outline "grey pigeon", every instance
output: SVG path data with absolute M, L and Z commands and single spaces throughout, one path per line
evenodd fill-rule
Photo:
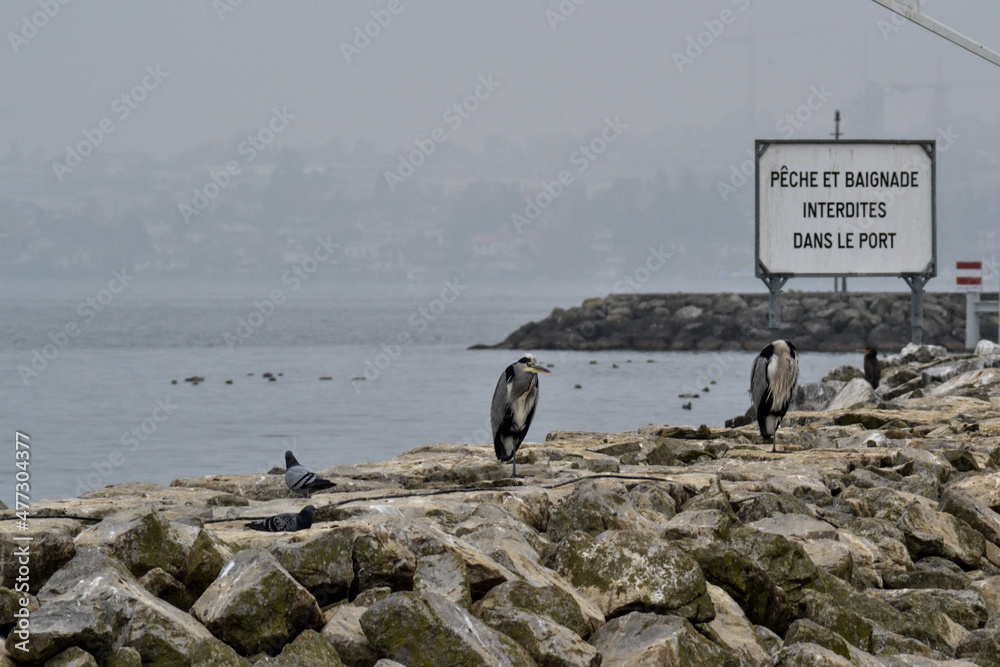
M 298 513 L 283 513 L 264 519 L 248 523 L 245 527 L 250 529 L 268 532 L 291 532 L 299 530 L 307 529 L 311 527 L 316 508 L 309 504 Z
M 285 459 L 286 467 L 285 478 L 286 484 L 291 491 L 309 498 L 312 492 L 335 487 L 334 483 L 322 478 L 300 465 L 290 450 L 285 452 Z

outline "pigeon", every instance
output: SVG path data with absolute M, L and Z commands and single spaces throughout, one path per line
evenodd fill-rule
M 291 513 L 284 513 L 263 519 L 247 523 L 245 527 L 250 529 L 268 532 L 290 532 L 307 529 L 311 527 L 316 508 L 312 505 L 308 505 L 297 514 Z
M 285 452 L 285 462 L 286 466 L 285 479 L 287 486 L 292 492 L 310 498 L 312 492 L 334 487 L 335 483 L 322 478 L 300 465 L 290 450 Z

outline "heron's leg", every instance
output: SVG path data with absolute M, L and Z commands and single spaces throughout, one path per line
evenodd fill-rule
M 511 478 L 515 478 L 517 477 L 516 472 L 516 450 L 515 453 L 513 457 L 512 458 L 512 473 Z
M 771 452 L 774 453 L 779 453 L 776 449 L 776 441 L 777 431 L 775 428 L 775 432 L 772 436 L 772 448 Z

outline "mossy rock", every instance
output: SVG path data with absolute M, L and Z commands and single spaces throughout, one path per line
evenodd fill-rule
M 625 486 L 618 481 L 598 480 L 587 480 L 578 484 L 562 503 L 551 509 L 548 524 L 548 533 L 554 542 L 575 531 L 581 531 L 595 536 L 607 530 L 634 527 L 636 522 L 627 520 L 630 514 L 634 520 L 638 518 L 638 513 L 627 498 Z
M 45 662 L 45 667 L 98 667 L 98 663 L 94 656 L 78 647 L 70 647 Z
M 792 623 L 785 637 L 785 646 L 797 643 L 811 643 L 819 645 L 849 660 L 851 658 L 849 644 L 842 636 L 826 627 L 807 619 L 798 619 Z
M 590 667 L 599 667 L 602 660 L 601 655 L 597 649 L 585 642 L 575 633 L 545 616 L 538 615 L 520 608 L 508 607 L 498 607 L 487 610 L 480 619 L 496 631 L 509 637 L 526 650 L 539 665 L 580 665 Z
M 349 528 L 342 529 L 335 528 L 323 532 L 318 536 L 305 542 L 277 543 L 270 548 L 271 552 L 288 572 L 302 585 L 314 595 L 321 606 L 325 606 L 334 602 L 347 598 L 354 580 L 354 563 L 353 556 L 356 531 Z
M 407 545 L 390 530 L 380 526 L 372 532 L 356 538 L 353 545 L 352 554 L 355 578 L 352 590 L 359 592 L 367 589 L 388 586 L 394 591 L 405 590 L 412 590 L 417 558 Z
M 192 608 L 191 614 L 216 636 L 245 656 L 261 652 L 276 655 L 286 643 L 304 629 L 321 627 L 323 619 L 317 602 L 309 592 L 294 580 L 269 552 L 257 547 L 238 552 Z
M 803 547 L 778 534 L 764 532 L 742 526 L 733 531 L 730 541 L 732 547 L 749 555 L 753 561 L 767 572 L 771 578 L 786 594 L 791 604 L 797 602 L 801 589 L 816 579 L 820 571 L 806 553 Z
M 610 531 L 596 539 L 582 532 L 573 533 L 560 542 L 549 564 L 568 579 L 582 595 L 598 606 L 607 618 L 632 611 L 648 611 L 658 613 L 673 613 L 696 622 L 710 622 L 715 614 L 700 567 L 692 557 L 667 540 L 639 531 Z
M 233 552 L 230 547 L 208 531 L 200 530 L 184 561 L 183 582 L 191 591 L 200 596 L 216 578 L 227 562 L 233 558 Z
M 339 655 L 331 643 L 320 634 L 313 630 L 305 630 L 293 641 L 285 646 L 277 657 L 268 659 L 265 667 L 345 667 Z
M 149 510 L 139 514 L 115 515 L 84 531 L 77 538 L 77 548 L 87 545 L 104 546 L 136 576 L 140 577 L 150 570 L 158 567 L 175 577 L 181 577 L 186 557 L 191 545 L 167 519 L 157 512 Z
M 739 605 L 752 623 L 763 626 L 780 635 L 784 635 L 795 615 L 784 591 L 775 583 L 766 570 L 753 561 L 749 555 L 733 549 L 722 543 L 715 543 L 707 546 L 699 545 L 689 549 L 696 559 L 707 581 L 725 590 Z
M 551 619 L 555 622 L 568 628 L 583 638 L 587 638 L 595 628 L 591 624 L 581 610 L 580 605 L 572 595 L 565 590 L 555 586 L 535 587 L 524 580 L 518 579 L 497 586 L 473 606 L 473 613 L 478 617 L 490 608 L 505 607 L 515 607 Z
M 689 621 L 678 616 L 633 612 L 611 620 L 591 636 L 590 641 L 601 653 L 605 665 L 674 665 L 688 667 L 738 667 L 743 663 L 730 652 L 707 639 L 695 629 Z
M 826 382 L 837 381 L 845 383 L 857 378 L 864 378 L 863 371 L 853 366 L 847 365 L 843 365 L 833 369 L 824 376 L 821 381 Z
M 845 413 L 836 415 L 833 420 L 834 424 L 842 426 L 857 424 L 861 424 L 865 429 L 872 430 L 879 429 L 890 420 L 888 418 L 867 412 L 847 412 Z
M 500 664 L 522 667 L 535 666 L 534 662 L 526 652 L 510 638 L 496 632 L 460 607 L 435 594 L 412 591 L 394 593 L 371 607 L 361 616 L 360 624 L 369 641 L 379 654 L 410 667 L 438 667 L 442 665 L 460 665 L 472 667 L 491 667 Z

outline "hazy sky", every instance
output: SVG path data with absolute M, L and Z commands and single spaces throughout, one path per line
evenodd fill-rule
M 368 139 L 391 153 L 442 127 L 452 141 L 477 148 L 489 134 L 524 143 L 546 133 L 590 134 L 615 115 L 637 135 L 662 129 L 746 123 L 739 136 L 783 138 L 778 123 L 823 88 L 834 95 L 817 113 L 829 118 L 837 104 L 875 82 L 886 89 L 884 137 L 933 138 L 940 120 L 930 84 L 948 82 L 944 121 L 969 114 L 993 126 L 1000 110 L 1000 70 L 919 27 L 906 23 L 870 0 L 732 0 L 696 1 L 507 0 L 502 2 L 375 0 L 365 2 L 230 0 L 7 0 L 0 5 L 4 42 L 0 47 L 0 152 L 14 142 L 27 158 L 50 161 L 107 118 L 113 126 L 101 149 L 110 152 L 145 151 L 164 158 L 207 142 L 226 142 L 267 125 L 275 108 L 293 115 L 278 141 L 295 148 Z M 926 1 L 924 12 L 1000 51 L 1000 4 L 989 0 Z M 445 112 L 479 90 L 480 98 L 459 125 L 445 121 Z M 868 138 L 863 129 L 846 116 L 843 127 L 849 138 Z M 796 138 L 819 138 L 833 126 L 812 124 Z M 375 37 L 355 38 L 367 28 Z

